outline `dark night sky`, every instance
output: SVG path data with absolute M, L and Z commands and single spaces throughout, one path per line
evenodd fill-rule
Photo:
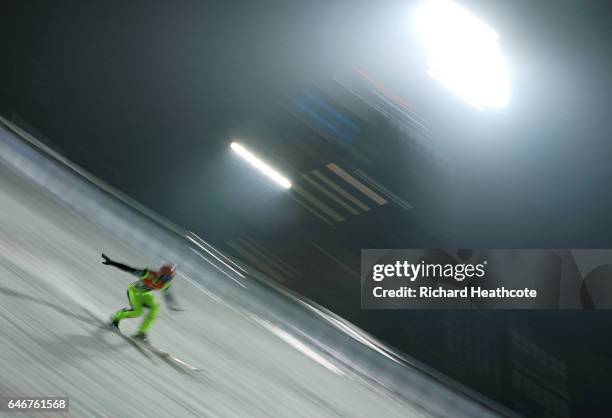
M 305 83 L 313 83 L 358 64 L 377 70 L 388 85 L 417 105 L 430 121 L 439 138 L 465 168 L 459 175 L 461 218 L 457 221 L 474 230 L 474 223 L 490 222 L 498 233 L 512 234 L 517 221 L 542 225 L 540 237 L 514 237 L 509 244 L 523 239 L 536 246 L 609 246 L 612 241 L 603 230 L 612 228 L 608 214 L 612 206 L 607 187 L 611 172 L 608 155 L 612 154 L 609 117 L 612 62 L 610 53 L 609 2 L 466 2 L 500 32 L 511 67 L 512 102 L 506 111 L 478 114 L 429 81 L 425 84 L 413 46 L 402 24 L 408 8 L 399 2 L 228 2 L 35 2 L 4 3 L 2 42 L 18 59 L 4 68 L 17 80 L 3 85 L 3 108 L 18 113 L 76 161 L 139 200 L 191 228 L 222 236 L 212 225 L 226 228 L 227 195 L 222 187 L 229 174 L 223 166 L 228 139 L 244 132 L 252 135 L 256 126 L 262 136 L 269 132 L 262 125 L 275 111 L 276 99 Z M 160 190 L 172 190 L 170 199 L 160 199 Z M 201 212 L 207 212 L 207 221 L 201 222 Z

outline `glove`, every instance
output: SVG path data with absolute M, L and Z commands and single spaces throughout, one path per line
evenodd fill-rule
M 177 303 L 173 293 L 172 293 L 167 289 L 161 293 L 165 296 L 164 297 L 166 302 L 170 310 L 177 312 L 180 312 L 185 310 Z
M 106 265 L 110 265 L 112 262 L 112 260 L 104 254 L 102 254 L 102 258 L 103 258 L 102 264 Z

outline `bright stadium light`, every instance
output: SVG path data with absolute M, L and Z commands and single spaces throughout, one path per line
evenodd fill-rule
M 449 0 L 430 0 L 421 4 L 416 13 L 416 25 L 425 45 L 428 62 L 428 74 L 478 109 L 503 107 L 507 104 L 509 96 L 507 76 L 503 58 L 499 48 L 497 33 L 453 1 Z
M 256 156 L 240 144 L 236 142 L 232 142 L 230 146 L 236 152 L 243 158 L 267 176 L 286 189 L 291 188 L 291 182 L 285 177 L 279 173 Z

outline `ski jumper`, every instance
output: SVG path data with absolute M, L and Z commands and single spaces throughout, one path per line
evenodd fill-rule
M 136 318 L 142 316 L 144 311 L 143 308 L 147 308 L 148 312 L 140 326 L 138 332 L 140 334 L 146 334 L 154 323 L 159 313 L 160 305 L 158 301 L 153 294 L 154 291 L 162 291 L 167 299 L 171 299 L 170 294 L 168 292 L 172 278 L 165 275 L 160 275 L 158 272 L 147 269 L 136 269 L 110 260 L 109 264 L 138 277 L 138 280 L 129 285 L 127 289 L 127 294 L 130 305 L 130 308 L 125 308 L 117 312 L 113 315 L 112 320 L 118 322 L 125 318 Z

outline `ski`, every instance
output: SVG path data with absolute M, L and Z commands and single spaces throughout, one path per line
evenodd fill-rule
M 108 322 L 103 320 L 85 308 L 81 309 L 96 322 L 97 322 L 100 329 L 110 331 L 120 336 L 136 349 L 138 352 L 155 364 L 154 358 L 151 355 L 128 336 L 123 334 L 119 329 L 115 328 Z
M 153 353 L 159 357 L 173 367 L 178 370 L 182 371 L 197 372 L 201 373 L 205 371 L 200 368 L 194 366 L 180 359 L 173 355 L 158 348 L 147 342 L 140 342 L 138 343 L 147 348 Z
M 133 338 L 129 336 L 124 334 L 119 330 L 110 325 L 107 325 L 107 328 L 116 334 L 120 336 L 125 340 L 144 356 L 148 358 L 149 360 L 153 361 L 153 359 L 151 355 L 144 349 L 143 348 L 141 344 Z
M 114 327 L 109 323 L 104 321 L 97 317 L 86 309 L 82 309 L 99 323 L 101 328 L 112 331 L 114 333 L 120 336 L 144 356 L 154 363 L 154 358 L 149 354 L 151 353 L 160 358 L 177 370 L 183 373 L 187 373 L 191 374 L 195 373 L 199 374 L 204 372 L 204 369 L 198 368 L 179 358 L 154 346 L 149 342 L 142 341 L 122 333 L 120 329 Z
M 203 369 L 196 367 L 177 357 L 154 346 L 149 342 L 142 341 L 130 336 L 124 334 L 119 330 L 114 329 L 112 326 L 109 326 L 114 332 L 118 334 L 127 341 L 146 357 L 152 360 L 149 352 L 154 354 L 161 359 L 180 372 L 193 372 L 204 373 Z

